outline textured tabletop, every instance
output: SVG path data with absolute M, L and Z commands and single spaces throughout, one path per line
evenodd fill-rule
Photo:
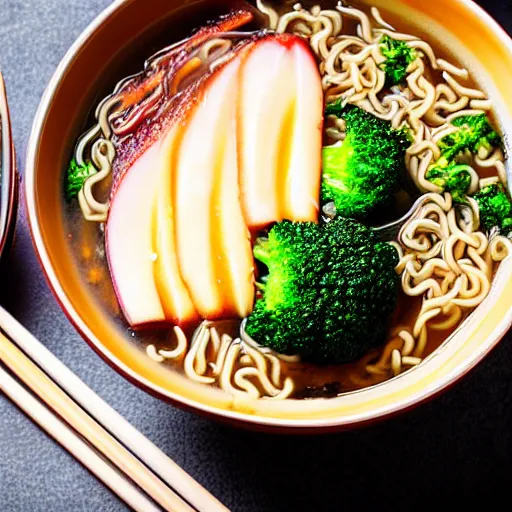
M 456 496 L 459 502 L 479 496 L 491 497 L 511 487 L 512 478 L 512 335 L 508 336 L 479 367 L 452 389 L 433 401 L 401 417 L 357 431 L 320 437 L 288 437 L 252 433 L 228 428 L 176 409 L 149 396 L 128 383 L 102 362 L 82 340 L 60 310 L 45 282 L 31 244 L 25 214 L 21 211 L 16 246 L 2 272 L 1 302 L 50 349 L 88 384 L 202 484 L 234 511 L 244 512 L 309 511 L 336 511 L 379 506 L 381 510 L 396 509 L 409 504 L 420 510 L 431 499 L 435 501 L 448 495 Z M 110 2 L 106 0 L 0 0 L 0 64 L 7 83 L 20 171 L 24 170 L 24 157 L 30 126 L 42 92 L 62 56 L 80 32 Z M 121 511 L 127 508 L 69 455 L 37 428 L 4 397 L 0 395 L 0 511 L 54 512 L 67 511 Z M 512 0 L 480 1 L 512 33 Z M 446 0 L 433 0 L 441 6 Z

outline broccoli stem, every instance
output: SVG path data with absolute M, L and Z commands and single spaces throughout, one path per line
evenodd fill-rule
M 270 259 L 269 244 L 269 240 L 266 238 L 258 238 L 254 246 L 253 251 L 254 257 L 259 261 L 264 264 L 268 267 L 268 264 Z
M 257 281 L 255 283 L 255 287 L 258 288 L 256 289 L 262 292 L 265 292 L 266 286 L 264 283 Z

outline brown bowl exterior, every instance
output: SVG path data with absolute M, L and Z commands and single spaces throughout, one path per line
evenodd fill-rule
M 16 168 L 16 157 L 12 137 L 11 123 L 6 90 L 3 78 L 0 74 L 0 117 L 1 129 L 0 133 L 1 147 L 1 169 L 0 176 L 1 184 L 0 191 L 1 195 L 0 200 L 0 261 L 4 258 L 13 242 L 17 214 L 18 200 L 18 176 Z
M 150 48 L 165 31 L 166 20 L 174 18 L 172 39 L 183 36 L 182 30 L 187 24 L 184 4 L 177 0 L 126 0 L 115 2 L 86 29 L 60 64 L 43 98 L 35 120 L 29 144 L 26 171 L 26 194 L 29 219 L 35 246 L 51 287 L 65 312 L 89 344 L 114 368 L 130 380 L 156 396 L 182 407 L 232 423 L 258 429 L 291 432 L 332 431 L 373 421 L 406 409 L 440 392 L 467 372 L 492 349 L 512 324 L 512 308 L 509 290 L 512 286 L 512 262 L 510 258 L 502 264 L 492 294 L 465 325 L 431 357 L 417 368 L 381 385 L 333 399 L 309 401 L 290 400 L 282 402 L 233 398 L 222 392 L 193 383 L 171 370 L 156 364 L 130 343 L 88 291 L 72 258 L 63 221 L 62 174 L 72 149 L 73 142 L 83 129 L 88 108 L 105 95 L 122 76 L 116 75 L 129 55 L 137 55 L 137 48 Z M 512 43 L 496 23 L 471 2 L 464 0 L 447 0 L 439 10 L 437 2 L 424 2 L 420 0 L 374 0 L 373 4 L 405 17 L 411 25 L 457 51 L 496 104 L 500 123 L 505 133 L 512 133 L 512 102 L 509 91 L 512 80 Z M 185 3 L 186 8 L 197 8 L 205 16 L 219 8 L 210 1 Z M 135 58 L 140 69 L 142 60 Z

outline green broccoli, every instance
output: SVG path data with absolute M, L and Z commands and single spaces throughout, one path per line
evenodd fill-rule
M 335 101 L 328 103 L 325 107 L 325 116 L 331 116 L 329 115 L 335 116 L 339 118 L 343 117 L 343 113 L 344 113 L 346 108 L 349 108 L 341 97 L 338 97 Z
M 381 68 L 386 72 L 386 82 L 388 86 L 397 85 L 404 82 L 407 76 L 407 70 L 409 66 L 417 57 L 418 53 L 415 49 L 410 47 L 405 41 L 400 41 L 385 35 L 380 39 L 380 48 L 382 55 L 387 59 L 381 64 Z
M 468 150 L 474 155 L 478 154 L 479 150 L 483 147 L 489 150 L 500 147 L 501 143 L 501 137 L 493 128 L 485 114 L 478 114 L 459 117 L 453 120 L 451 124 L 460 129 L 442 138 L 439 145 L 442 155 L 443 162 L 450 162 L 458 156 Z
M 410 144 L 405 131 L 392 130 L 390 123 L 379 119 L 358 107 L 350 106 L 343 108 L 339 101 L 326 107 L 326 112 L 336 112 L 335 116 L 341 114 L 346 123 L 346 137 L 344 141 L 323 148 L 323 166 L 322 199 L 325 202 L 333 201 L 338 215 L 364 220 L 371 214 L 391 203 L 395 193 L 399 187 L 401 179 L 405 174 L 405 150 Z
M 351 219 L 338 218 L 326 224 L 284 221 L 274 225 L 266 240 L 259 239 L 254 249 L 255 257 L 267 266 L 269 273 L 263 285 L 263 297 L 257 301 L 253 313 L 247 318 L 246 331 L 254 340 L 282 354 L 299 354 L 303 360 L 326 364 L 342 363 L 355 360 L 385 340 L 388 321 L 396 306 L 400 279 L 395 271 L 399 254 L 390 244 L 380 241 L 371 229 Z
M 502 184 L 494 184 L 483 188 L 478 193 L 473 196 L 478 203 L 480 214 L 480 223 L 484 230 L 489 231 L 497 227 L 503 234 L 509 234 L 512 230 L 512 204 Z
M 443 167 L 432 167 L 427 174 L 427 179 L 434 184 L 440 187 L 445 191 L 450 192 L 454 201 L 460 203 L 466 203 L 466 193 L 471 182 L 471 176 L 467 170 L 467 165 L 457 164 L 456 162 L 452 162 Z
M 458 130 L 442 138 L 438 144 L 441 151 L 441 156 L 431 167 L 426 175 L 427 179 L 452 194 L 453 199 L 457 202 L 465 202 L 466 193 L 471 181 L 471 177 L 467 170 L 467 166 L 460 163 L 460 156 L 469 151 L 472 155 L 477 155 L 480 149 L 484 146 L 488 151 L 501 146 L 501 137 L 492 127 L 485 114 L 463 116 L 455 119 L 451 122 Z
M 65 195 L 67 200 L 69 201 L 76 197 L 83 186 L 86 179 L 97 172 L 92 163 L 87 163 L 81 166 L 78 165 L 75 159 L 72 159 L 68 168 L 65 180 Z

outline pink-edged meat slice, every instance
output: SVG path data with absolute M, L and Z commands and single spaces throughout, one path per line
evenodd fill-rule
M 244 214 L 249 228 L 254 231 L 286 218 L 297 221 L 318 221 L 319 191 L 321 176 L 321 137 L 323 118 L 323 96 L 320 76 L 312 53 L 303 40 L 295 36 L 283 34 L 269 37 L 253 47 L 246 58 L 241 71 L 239 114 L 239 152 L 240 182 Z
M 182 129 L 178 123 L 165 138 L 160 151 L 159 163 L 156 167 L 159 176 L 154 205 L 154 212 L 152 228 L 153 238 L 153 246 L 156 257 L 154 264 L 154 277 L 157 289 L 165 314 L 166 320 L 174 325 L 182 325 L 189 324 L 198 319 L 198 315 L 192 301 L 187 287 L 182 279 L 178 261 L 176 243 L 176 224 L 174 198 L 174 176 L 176 164 L 176 156 L 179 149 Z
M 247 56 L 241 71 L 238 123 L 239 149 L 239 164 L 241 195 L 246 222 L 251 229 L 265 226 L 281 219 L 279 198 L 277 193 L 282 146 L 289 142 L 285 132 L 295 101 L 294 95 L 290 93 L 290 78 L 294 72 L 288 49 L 275 38 L 271 38 L 255 46 Z
M 311 51 L 304 42 L 300 40 L 290 45 L 290 50 L 294 71 L 292 82 L 295 88 L 295 99 L 293 119 L 293 125 L 290 135 L 289 161 L 283 200 L 284 208 L 282 212 L 283 218 L 299 221 L 317 221 L 318 217 L 322 162 L 321 157 L 323 121 L 323 90 L 317 64 Z
M 249 236 L 241 211 L 238 184 L 236 125 L 236 107 L 240 59 L 236 58 L 217 73 L 204 91 L 199 106 L 189 119 L 180 149 L 175 179 L 176 201 L 176 243 L 181 272 L 196 308 L 202 318 L 213 319 L 237 316 L 246 316 L 252 309 L 254 293 L 253 280 L 253 261 Z
M 155 196 L 159 181 L 159 168 L 155 165 L 160 155 L 161 143 L 157 142 L 138 158 L 124 177 L 111 204 L 106 230 L 106 250 L 113 283 L 121 308 L 128 323 L 133 327 L 145 324 L 157 324 L 165 321 L 166 317 L 154 278 L 154 264 L 156 257 L 153 246 L 153 238 L 152 227 Z

